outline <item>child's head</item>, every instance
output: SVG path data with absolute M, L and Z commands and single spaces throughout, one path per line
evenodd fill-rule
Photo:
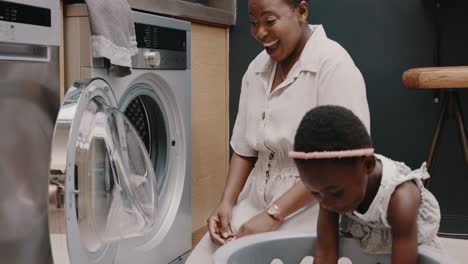
M 317 107 L 309 111 L 303 118 L 296 133 L 294 145 L 294 152 L 308 153 L 302 158 L 295 158 L 301 179 L 319 201 L 324 208 L 339 213 L 353 212 L 365 198 L 368 176 L 375 168 L 375 157 L 371 153 L 372 144 L 371 139 L 363 123 L 349 110 L 343 107 L 327 105 Z M 351 157 L 336 158 L 342 151 L 351 151 Z M 331 154 L 334 158 L 327 157 L 323 155 Z M 352 153 L 357 151 L 362 153 Z

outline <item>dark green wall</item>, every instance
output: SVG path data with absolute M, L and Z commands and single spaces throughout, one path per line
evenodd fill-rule
M 428 7 L 420 0 L 328 0 L 324 1 L 310 0 L 310 23 L 315 24 L 323 24 L 329 37 L 337 41 L 350 53 L 366 80 L 368 100 L 371 114 L 371 132 L 377 152 L 404 162 L 413 168 L 418 168 L 426 158 L 440 105 L 432 102 L 433 94 L 429 91 L 408 90 L 403 87 L 401 81 L 402 73 L 407 69 L 414 67 L 434 66 L 435 58 L 435 30 L 433 9 Z M 468 215 L 467 201 L 468 173 L 464 166 L 458 133 L 454 121 L 448 121 L 440 143 L 439 155 L 435 159 L 431 189 L 441 204 L 443 213 Z M 251 36 L 247 12 L 247 1 L 238 1 L 237 25 L 231 28 L 230 37 L 230 120 L 231 130 L 237 114 L 241 78 L 250 62 L 262 49 Z M 468 16 L 464 15 L 468 10 L 458 7 L 442 11 L 442 28 L 441 60 L 443 65 L 468 65 Z M 442 230 L 468 231 L 468 224 L 444 220 Z M 467 92 L 462 91 L 462 106 L 466 115 L 468 108 Z M 451 2 L 455 0 L 445 0 Z

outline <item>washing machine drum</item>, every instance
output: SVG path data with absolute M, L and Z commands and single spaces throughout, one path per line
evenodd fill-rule
M 157 190 L 155 173 L 144 143 L 131 123 L 117 108 L 117 101 L 109 85 L 103 79 L 95 79 L 87 83 L 77 84 L 68 91 L 58 116 L 55 128 L 51 156 L 51 170 L 49 190 L 49 201 L 52 205 L 49 209 L 49 223 L 52 251 L 55 263 L 114 263 L 119 244 L 122 240 L 142 236 L 154 227 L 157 211 Z

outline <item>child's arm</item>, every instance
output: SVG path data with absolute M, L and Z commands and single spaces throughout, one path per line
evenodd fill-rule
M 317 227 L 317 246 L 316 251 L 314 257 L 314 264 L 319 264 L 323 263 L 330 264 L 337 263 L 338 259 L 338 230 L 339 214 L 329 211 L 325 209 L 320 206 Z
M 414 182 L 405 182 L 397 187 L 392 195 L 389 205 L 387 218 L 392 230 L 392 264 L 401 263 L 412 264 L 416 264 L 418 252 L 417 247 L 417 225 L 416 221 L 420 204 L 420 191 Z

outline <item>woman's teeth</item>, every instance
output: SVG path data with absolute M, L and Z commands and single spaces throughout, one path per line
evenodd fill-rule
M 274 41 L 262 44 L 266 47 L 269 47 L 277 43 L 279 41 L 277 40 Z

